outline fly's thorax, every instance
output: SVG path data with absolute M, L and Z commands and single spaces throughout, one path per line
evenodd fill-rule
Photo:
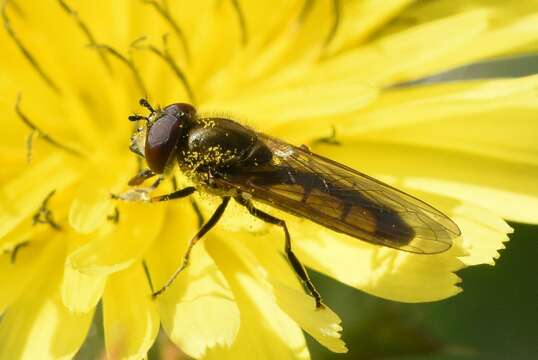
M 228 149 L 224 150 L 221 146 L 211 146 L 203 150 L 189 150 L 178 152 L 178 162 L 182 170 L 186 172 L 189 171 L 204 171 L 204 169 L 212 168 L 216 169 L 224 167 L 234 163 L 240 157 L 237 151 Z
M 178 160 L 182 168 L 192 170 L 210 167 L 215 168 L 219 168 L 239 163 L 246 158 L 257 141 L 256 134 L 251 130 L 231 120 L 219 118 L 208 118 L 204 119 L 198 119 L 194 126 L 189 131 L 181 145 L 181 149 L 178 153 Z

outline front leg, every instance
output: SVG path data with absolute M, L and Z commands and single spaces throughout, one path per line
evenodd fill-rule
M 144 169 L 139 172 L 139 173 L 129 180 L 128 185 L 132 186 L 136 186 L 140 185 L 146 180 L 156 175 L 152 170 L 148 169 Z
M 182 198 L 191 195 L 196 189 L 193 187 L 187 187 L 183 189 L 175 191 L 171 193 L 163 195 L 151 197 L 150 193 L 156 189 L 164 179 L 164 178 L 161 174 L 154 183 L 150 187 L 142 188 L 135 188 L 118 195 L 112 193 L 111 198 L 125 201 L 144 202 L 159 202 Z M 146 180 L 156 175 L 154 172 L 149 169 L 145 169 L 133 177 L 128 184 L 132 186 L 141 184 Z
M 148 190 L 148 188 L 142 189 L 132 189 L 124 193 L 118 195 L 112 194 L 112 198 L 125 201 L 144 202 L 159 202 L 172 200 L 181 198 L 186 197 L 192 194 L 196 191 L 195 187 L 190 186 L 173 192 L 168 194 L 161 195 L 152 197 L 148 194 L 153 190 Z
M 151 186 L 147 187 L 138 188 L 130 189 L 118 195 L 116 194 L 111 194 L 111 198 L 125 201 L 142 202 L 151 202 L 151 198 L 150 193 L 156 189 L 160 184 L 164 178 L 161 174 L 157 179 Z M 128 185 L 140 184 L 146 179 L 150 178 L 156 175 L 150 170 L 143 170 L 129 181 Z

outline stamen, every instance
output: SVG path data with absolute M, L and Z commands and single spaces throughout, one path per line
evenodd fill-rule
M 188 63 L 190 63 L 191 58 L 190 51 L 187 38 L 179 25 L 169 12 L 166 2 L 163 1 L 163 5 L 159 4 L 156 0 L 141 0 L 145 3 L 152 5 L 156 10 L 169 24 L 173 29 L 175 33 L 178 37 L 182 45 Z
M 110 215 L 107 216 L 107 220 L 111 221 L 116 224 L 119 223 L 120 219 L 120 213 L 118 208 L 117 205 L 114 209 L 114 213 Z
M 333 7 L 332 5 L 333 17 L 333 22 L 330 29 L 324 42 L 325 47 L 329 46 L 332 41 L 335 37 L 339 27 L 341 19 L 341 1 L 339 0 L 334 0 L 332 1 Z
M 38 74 L 45 82 L 56 94 L 61 95 L 61 90 L 52 79 L 44 70 L 38 62 L 37 60 L 23 44 L 21 40 L 17 36 L 14 31 L 9 20 L 7 13 L 7 5 L 10 0 L 4 0 L 2 4 L 2 16 L 4 27 L 9 36 L 14 42 L 23 56 L 27 59 L 30 64 Z
M 156 55 L 164 61 L 170 67 L 181 83 L 185 89 L 190 100 L 192 104 L 196 104 L 195 95 L 185 74 L 177 64 L 169 53 L 166 40 L 166 36 L 163 36 L 163 43 L 164 51 L 159 50 L 159 49 L 152 45 L 140 46 L 135 47 L 139 49 L 144 49 L 149 51 Z
M 45 141 L 59 149 L 65 151 L 70 154 L 79 157 L 84 158 L 83 154 L 77 150 L 66 145 L 60 143 L 39 128 L 32 122 L 29 119 L 22 111 L 20 107 L 21 99 L 21 95 L 19 94 L 16 101 L 15 108 L 16 113 L 26 126 L 28 126 L 31 130 L 30 135 L 27 140 L 27 146 L 28 148 L 27 159 L 29 163 L 31 161 L 32 153 L 33 137 L 37 136 L 41 138 Z
M 33 140 L 36 135 L 37 135 L 37 131 L 33 130 L 32 129 L 29 135 L 28 135 L 26 143 L 27 147 L 27 163 L 30 164 L 32 159 Z
M 128 67 L 132 73 L 139 88 L 142 94 L 145 96 L 147 95 L 147 90 L 142 78 L 132 59 L 128 58 L 109 45 L 103 44 L 90 44 L 89 46 L 92 48 L 104 50 L 110 54 L 115 57 Z
M 89 41 L 90 45 L 94 46 L 98 44 L 95 39 L 88 26 L 83 22 L 78 13 L 78 12 L 73 9 L 63 0 L 58 0 L 59 4 L 64 10 L 67 14 L 73 18 L 77 25 L 85 35 Z M 99 49 L 98 54 L 101 60 L 107 69 L 109 71 L 113 70 L 112 69 L 110 64 L 102 49 Z
M 33 215 L 32 222 L 34 226 L 38 224 L 49 224 L 54 230 L 59 231 L 61 230 L 61 226 L 54 221 L 52 211 L 48 207 L 48 203 L 51 198 L 55 193 L 56 190 L 52 190 L 43 201 L 41 206 L 37 212 Z
M 21 18 L 24 18 L 25 15 L 24 12 L 20 6 L 17 2 L 16 0 L 9 0 L 10 2 L 10 6 L 12 7 L 13 11 L 17 13 Z
M 298 20 L 300 22 L 304 22 L 310 13 L 313 8 L 314 2 L 314 0 L 305 0 L 303 6 L 299 15 Z
M 11 254 L 10 260 L 13 265 L 16 261 L 16 258 L 18 253 L 22 248 L 27 246 L 29 245 L 29 241 L 24 241 L 20 243 L 19 243 L 12 249 Z
M 17 256 L 18 253 L 20 249 L 29 245 L 30 241 L 26 240 L 15 245 L 12 249 L 7 249 L 3 252 L 10 255 L 10 262 L 13 264 L 15 264 Z
M 336 129 L 334 125 L 333 124 L 331 135 L 317 139 L 313 141 L 313 144 L 319 144 L 324 143 L 322 144 L 337 145 L 341 145 L 341 142 L 336 139 Z
M 248 35 L 246 21 L 245 17 L 240 5 L 239 0 L 231 0 L 232 5 L 238 17 L 239 27 L 240 25 L 241 39 L 241 43 L 244 47 L 248 42 Z
M 152 294 L 155 292 L 151 276 L 147 263 L 144 259 L 142 262 L 142 264 L 143 268 Z

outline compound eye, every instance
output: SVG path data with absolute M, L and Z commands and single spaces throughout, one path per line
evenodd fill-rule
M 152 171 L 159 174 L 163 173 L 169 161 L 182 134 L 182 119 L 165 113 L 152 124 L 147 133 L 145 148 L 145 155 L 148 165 Z
M 196 114 L 196 110 L 192 105 L 185 103 L 175 103 L 165 107 L 163 111 L 166 114 L 171 115 L 175 117 L 179 117 L 186 116 L 190 118 L 193 118 Z

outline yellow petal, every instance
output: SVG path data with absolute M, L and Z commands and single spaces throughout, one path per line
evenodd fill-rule
M 34 211 L 37 210 L 47 195 L 53 190 L 60 190 L 73 182 L 76 178 L 76 174 L 65 160 L 66 157 L 59 155 L 49 157 L 44 161 L 31 165 L 24 173 L 13 179 L 0 189 L 0 237 L 2 237 Z M 36 181 L 36 179 L 46 179 L 46 181 Z
M 251 89 L 242 96 L 241 95 L 234 97 L 234 103 L 228 100 L 204 105 L 203 111 L 207 108 L 210 114 L 214 108 L 237 114 L 247 122 L 251 122 L 262 130 L 266 130 L 291 121 L 298 121 L 306 118 L 310 119 L 355 111 L 364 107 L 376 98 L 378 90 L 359 82 L 345 81 L 339 82 L 327 82 L 309 85 L 300 84 L 278 89 L 265 89 L 259 93 Z
M 68 256 L 67 264 L 76 270 L 89 275 L 104 275 L 124 269 L 139 260 L 158 234 L 162 224 L 164 207 L 158 204 L 134 203 L 118 203 L 120 220 L 118 224 L 108 223 L 99 232 L 92 236 L 92 240 L 78 248 Z
M 243 258 L 251 261 L 250 266 L 258 269 L 259 281 L 268 281 L 276 301 L 280 308 L 321 344 L 333 352 L 342 353 L 348 351 L 341 337 L 340 318 L 326 305 L 324 309 L 316 309 L 314 298 L 306 294 L 291 266 L 283 254 L 284 246 L 284 235 L 280 228 L 272 227 L 272 231 L 267 234 L 258 234 L 254 239 L 250 236 L 244 236 L 244 230 L 240 233 L 227 232 L 225 238 L 235 238 L 238 243 L 235 247 L 235 251 L 240 252 Z M 250 219 L 242 219 L 248 223 Z M 245 248 L 241 249 L 244 243 Z
M 467 254 L 469 250 L 460 240 L 448 251 L 437 255 L 418 255 L 374 245 L 337 233 L 306 220 L 301 220 L 265 206 L 257 204 L 263 209 L 287 221 L 296 253 L 303 263 L 342 282 L 378 296 L 394 300 L 408 302 L 434 301 L 455 295 L 462 290 L 456 285 L 461 281 L 454 272 L 464 267 L 464 263 L 458 258 Z M 244 258 L 256 257 L 258 261 L 252 261 L 251 265 L 265 262 L 264 258 L 281 251 L 283 244 L 282 233 L 277 229 L 272 229 L 269 236 L 267 232 L 268 228 L 242 210 L 232 206 L 221 221 L 221 228 L 238 232 L 228 233 L 222 237 L 241 240 L 253 249 Z M 278 281 L 284 281 L 285 286 L 298 288 L 296 280 L 291 276 L 289 266 L 277 266 L 278 261 L 274 259 L 267 262 L 265 273 L 270 274 L 260 277 L 266 281 L 263 277 L 273 274 Z M 443 197 L 443 203 L 436 196 L 432 204 L 448 211 L 457 207 L 460 202 Z M 241 231 L 254 231 L 259 242 L 254 244 L 252 239 L 243 238 Z M 338 323 L 325 323 L 319 320 L 328 328 Z M 331 148 L 343 150 L 345 146 L 336 146 Z M 271 243 L 272 249 L 264 248 Z M 206 246 L 210 246 L 211 242 L 206 240 Z M 301 324 L 301 319 L 297 316 L 296 320 Z
M 94 313 L 76 314 L 69 311 L 61 302 L 59 291 L 59 283 L 64 255 L 64 242 L 58 237 L 56 242 L 50 243 L 43 255 L 38 271 L 23 295 L 5 313 L 0 324 L 0 358 L 7 359 L 19 358 L 24 359 L 69 359 L 73 357 L 81 345 L 87 333 Z
M 517 160 L 529 162 L 535 159 L 536 145 L 534 140 L 536 128 L 531 118 L 536 111 L 538 76 L 529 76 L 519 79 L 478 81 L 449 84 L 432 85 L 413 88 L 402 88 L 381 92 L 376 100 L 360 111 L 353 114 L 322 118 L 318 120 L 316 127 L 308 127 L 308 120 L 280 125 L 278 132 L 303 142 L 327 135 L 331 126 L 335 126 L 339 137 L 360 137 L 369 140 L 389 141 L 399 143 L 414 143 L 438 147 L 447 147 L 481 154 L 498 156 L 510 160 Z M 507 114 L 515 121 L 509 123 L 505 121 Z M 519 141 L 514 143 L 513 137 L 517 137 Z
M 538 223 L 538 191 L 534 185 L 537 172 L 536 166 L 487 157 L 428 147 L 396 144 L 391 142 L 364 140 L 337 147 L 325 147 L 317 149 L 324 155 L 374 177 L 389 174 L 400 181 L 396 185 L 437 193 L 475 203 L 505 218 L 521 222 Z M 368 154 L 359 157 L 354 154 Z M 488 135 L 486 130 L 484 136 Z
M 39 265 L 40 258 L 45 255 L 43 250 L 45 246 L 45 242 L 32 242 L 20 247 L 17 251 L 14 263 L 12 260 L 12 253 L 5 253 L 0 256 L 0 313 L 3 313 L 5 309 L 17 300 L 35 274 Z
M 407 80 L 411 80 L 498 54 L 508 53 L 536 40 L 536 6 L 532 15 L 509 18 L 513 23 L 498 22 L 494 20 L 495 10 L 484 7 L 463 11 L 436 19 L 429 18 L 427 22 L 415 24 L 400 31 L 389 32 L 369 43 L 322 63 L 308 78 L 317 81 L 321 79 L 333 80 L 346 78 L 381 85 L 389 85 Z M 448 38 L 441 35 L 448 32 L 452 35 Z
M 69 224 L 78 232 L 84 234 L 90 233 L 103 224 L 112 208 L 109 194 L 106 193 L 105 189 L 99 188 L 97 189 L 93 188 L 90 190 L 83 184 L 82 188 L 85 193 L 82 197 L 75 198 L 71 206 L 69 214 Z
M 532 180 L 527 178 L 528 174 L 519 166 L 512 164 L 498 163 L 503 165 L 496 168 L 492 167 L 496 171 L 490 172 L 478 173 L 480 167 L 475 167 L 476 173 L 474 178 L 475 184 L 456 181 L 449 181 L 430 179 L 415 179 L 411 178 L 406 181 L 407 186 L 411 188 L 417 188 L 457 198 L 477 204 L 493 212 L 506 219 L 521 222 L 534 224 L 538 223 L 538 217 L 536 212 L 538 208 L 538 195 L 531 189 L 528 191 L 532 194 L 526 194 L 527 187 Z M 491 176 L 497 173 L 499 173 L 498 180 L 501 180 L 501 184 L 490 185 L 492 182 Z M 502 170 L 508 168 L 520 168 L 524 171 L 516 171 L 512 173 L 507 173 Z M 506 189 L 499 189 L 494 186 L 506 186 Z
M 382 38 L 367 45 L 359 47 L 323 63 L 312 71 L 308 78 L 312 81 L 347 79 L 364 82 L 370 84 L 387 85 L 402 81 L 410 77 L 414 80 L 418 68 L 459 47 L 473 39 L 487 28 L 487 12 L 476 10 L 466 12 L 411 28 Z M 450 37 L 443 37 L 442 43 L 438 38 L 440 34 L 451 33 Z M 432 46 L 435 42 L 436 46 Z
M 51 229 L 37 228 L 31 224 L 31 220 L 27 218 L 27 220 L 20 223 L 15 227 L 6 235 L 0 238 L 0 242 L 1 248 L 6 249 L 6 250 L 12 248 L 18 244 L 24 243 L 26 241 L 31 237 L 31 235 L 35 236 L 39 232 L 46 232 Z
M 159 306 L 162 325 L 172 341 L 178 345 L 182 351 L 195 358 L 201 358 L 205 353 L 207 348 L 218 346 L 226 347 L 231 345 L 235 339 L 239 328 L 239 312 L 232 293 L 226 281 L 200 242 L 193 250 L 189 267 L 178 277 L 170 288 L 157 299 Z M 197 221 L 188 201 L 180 201 L 170 205 L 162 232 L 146 256 L 149 271 L 156 290 L 165 283 L 172 274 L 181 264 L 183 255 L 186 249 L 187 243 L 196 232 Z
M 521 109 L 536 110 L 536 105 L 538 82 L 538 76 L 534 75 L 515 79 L 474 81 L 446 84 L 441 84 L 411 88 L 395 88 L 382 93 L 377 102 L 372 103 L 370 107 L 364 109 L 364 113 L 356 114 L 346 117 L 335 119 L 335 123 L 347 126 L 350 134 L 377 134 L 384 130 L 388 131 L 413 125 L 427 125 L 436 121 L 440 124 L 453 122 L 447 118 L 454 117 L 461 117 L 456 121 L 460 126 L 468 123 L 472 126 L 474 120 L 467 118 L 463 119 L 462 116 L 472 114 L 487 114 L 495 120 L 495 112 L 507 109 Z
M 494 265 L 496 259 L 500 256 L 498 251 L 505 248 L 504 243 L 508 241 L 507 233 L 512 233 L 513 229 L 505 223 L 502 219 L 485 209 L 469 204 L 464 204 L 453 210 L 453 217 L 462 231 L 464 242 L 468 245 L 469 255 L 460 258 L 466 266 L 470 266 L 482 264 Z
M 78 189 L 78 193 L 74 199 L 69 211 L 69 224 L 78 232 L 84 234 L 90 233 L 102 225 L 106 220 L 109 213 L 112 208 L 112 203 L 110 197 L 110 187 L 100 181 L 103 178 L 100 176 L 101 172 L 91 171 L 86 174 L 86 179 L 81 182 Z M 91 177 L 87 176 L 91 174 Z
M 449 198 L 418 190 L 410 190 L 404 187 L 403 190 L 411 193 L 428 203 L 433 204 L 437 207 L 444 210 L 447 215 L 456 222 L 462 233 L 462 238 L 456 242 L 456 246 L 460 246 L 466 253 L 458 257 L 467 266 L 483 264 L 495 265 L 495 261 L 499 256 L 498 251 L 505 248 L 504 243 L 508 241 L 508 234 L 512 233 L 513 229 L 498 215 L 485 208 L 482 208 L 469 202 L 459 202 Z
M 272 282 L 274 292 L 280 307 L 284 311 L 295 321 L 301 326 L 301 328 L 313 337 L 322 345 L 331 351 L 337 353 L 346 353 L 348 350 L 341 338 L 341 334 L 342 328 L 340 324 L 341 322 L 340 317 L 326 305 L 323 309 L 315 309 L 315 305 L 311 298 L 302 291 L 290 288 L 278 282 Z
M 423 75 L 433 74 L 442 70 L 474 62 L 478 60 L 490 58 L 496 55 L 505 53 L 516 50 L 525 45 L 535 42 L 537 38 L 536 33 L 538 29 L 538 15 L 535 8 L 533 13 L 517 18 L 514 22 L 498 28 L 492 29 L 474 41 L 467 43 L 464 47 L 457 49 L 450 53 L 425 66 L 420 69 L 417 68 L 411 76 L 417 78 Z
M 151 297 L 151 292 L 141 264 L 137 263 L 123 271 L 111 275 L 108 280 L 103 298 L 103 321 L 107 354 L 109 358 L 120 359 L 139 359 L 144 357 L 158 335 L 159 325 L 159 317 L 156 305 Z
M 267 285 L 259 282 L 252 275 L 249 265 L 245 264 L 240 254 L 236 253 L 233 243 L 234 239 L 226 239 L 214 235 L 207 237 L 205 242 L 206 248 L 224 275 L 233 292 L 239 308 L 241 319 L 240 329 L 234 344 L 229 348 L 215 348 L 207 351 L 206 359 L 235 359 L 239 358 L 256 359 L 308 359 L 309 355 L 303 335 L 300 329 L 278 306 L 272 298 Z
M 454 246 L 449 250 L 443 253 L 434 255 L 418 255 L 374 245 L 349 237 L 335 233 L 306 221 L 300 222 L 289 221 L 291 237 L 295 239 L 295 247 L 299 257 L 309 266 L 334 278 L 344 283 L 374 295 L 392 300 L 406 302 L 421 302 L 438 300 L 455 295 L 461 291 L 456 285 L 461 280 L 453 273 L 462 268 L 464 264 L 457 258 L 464 254 L 460 246 Z
M 400 18 L 385 28 L 382 34 L 389 34 L 409 28 L 465 12 L 470 12 L 478 10 L 488 10 L 488 28 L 473 41 L 467 43 L 463 46 L 429 64 L 424 64 L 424 68 L 416 70 L 423 73 L 433 71 L 427 69 L 444 69 L 494 56 L 498 54 L 517 53 L 522 51 L 522 44 L 528 43 L 531 49 L 535 49 L 534 39 L 536 35 L 533 29 L 536 25 L 536 14 L 538 7 L 536 3 L 532 2 L 478 1 L 455 0 L 443 0 L 432 2 L 416 2 L 404 12 L 400 14 Z
M 135 172 L 134 161 L 126 163 L 124 156 L 117 156 L 116 153 L 108 154 L 98 153 L 81 172 L 81 182 L 78 186 L 77 191 L 70 208 L 69 215 L 69 223 L 77 232 L 85 234 L 92 232 L 103 224 L 112 212 L 114 204 L 111 200 L 111 193 L 124 188 L 128 181 L 129 175 Z M 119 173 L 117 169 L 123 169 Z
M 341 52 L 342 50 L 351 48 L 356 46 L 375 31 L 380 28 L 400 13 L 404 9 L 413 2 L 409 0 L 392 0 L 384 1 L 381 6 L 377 0 L 368 0 L 357 2 L 342 2 L 341 17 L 337 31 L 327 50 L 328 53 Z
M 97 304 L 103 293 L 106 281 L 106 276 L 92 275 L 88 275 L 80 272 L 67 265 L 64 269 L 64 274 L 61 286 L 61 294 L 63 303 L 71 312 L 80 312 L 85 313 L 93 309 Z

